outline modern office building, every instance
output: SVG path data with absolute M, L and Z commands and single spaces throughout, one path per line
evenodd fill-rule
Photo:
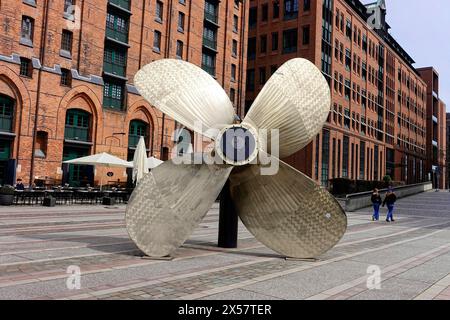
M 323 131 L 309 146 L 287 160 L 296 167 L 324 185 L 329 185 L 330 179 L 341 177 L 356 180 L 381 180 L 387 174 L 395 180 L 410 183 L 420 182 L 427 178 L 426 164 L 426 84 L 415 69 L 413 59 L 389 33 L 390 27 L 386 21 L 386 7 L 383 0 L 365 6 L 357 0 L 250 0 L 246 107 L 247 111 L 268 79 L 284 61 L 297 57 L 309 59 L 321 69 L 331 88 L 332 96 L 332 110 Z
M 443 101 L 440 100 L 439 93 L 439 74 L 433 67 L 419 68 L 418 70 L 427 85 L 427 156 L 426 167 L 427 173 L 435 188 L 445 188 L 446 172 L 446 164 L 445 160 L 446 148 L 446 107 Z
M 243 112 L 245 85 L 248 1 L 238 0 L 63 0 L 59 1 L 41 0 L 2 0 L 0 7 L 0 184 L 13 184 L 17 178 L 22 178 L 25 184 L 35 180 L 57 183 L 69 183 L 74 186 L 99 180 L 92 167 L 62 165 L 62 161 L 106 151 L 123 159 L 131 159 L 140 136 L 145 136 L 150 155 L 167 159 L 174 139 L 172 134 L 177 124 L 163 115 L 142 99 L 133 85 L 133 78 L 136 72 L 147 63 L 164 58 L 182 59 L 200 66 L 216 78 L 230 96 L 238 114 Z M 114 175 L 110 180 L 128 180 L 123 170 L 112 170 Z

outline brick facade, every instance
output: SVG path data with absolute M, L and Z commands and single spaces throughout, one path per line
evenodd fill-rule
M 92 0 L 62 1 L 6 0 L 0 2 L 0 95 L 3 102 L 2 120 L 7 122 L 0 130 L 2 157 L 0 168 L 1 183 L 14 183 L 15 178 L 22 178 L 26 184 L 35 179 L 66 181 L 62 165 L 63 153 L 73 154 L 79 151 L 91 154 L 107 152 L 124 159 L 130 158 L 129 138 L 130 122 L 138 120 L 145 126 L 149 155 L 161 158 L 170 157 L 168 151 L 173 145 L 172 134 L 177 125 L 146 102 L 137 92 L 133 85 L 134 74 L 144 65 L 158 59 L 167 58 L 180 58 L 203 67 L 202 54 L 207 51 L 215 58 L 215 70 L 208 69 L 229 94 L 235 94 L 234 104 L 239 115 L 243 112 L 246 62 L 243 54 L 246 50 L 247 39 L 246 16 L 248 5 L 247 1 L 139 0 Z M 87 135 L 82 139 L 68 137 L 66 127 L 68 111 L 75 109 L 78 114 L 71 120 L 83 125 L 88 121 L 88 129 L 71 128 L 76 134 Z M 207 24 L 213 30 L 216 48 L 205 47 L 204 28 Z M 112 170 L 115 174 L 113 180 L 127 181 L 125 170 Z M 106 82 L 119 85 L 107 93 L 112 105 L 105 102 Z M 207 19 L 205 8 L 208 1 L 216 13 Z M 106 50 L 112 50 L 113 62 L 106 66 Z M 63 50 L 67 41 L 62 34 L 71 34 L 70 50 Z M 65 3 L 75 3 L 75 12 L 65 8 Z M 30 22 L 32 30 L 31 40 L 26 31 Z M 25 58 L 30 60 L 30 67 L 25 69 Z M 232 65 L 236 66 L 234 79 L 231 76 Z M 68 83 L 63 84 L 62 77 L 68 75 Z M 159 43 L 154 41 L 157 34 L 161 35 Z M 118 58 L 125 56 L 125 63 Z M 98 171 L 95 180 L 100 180 Z M 235 52 L 231 48 L 237 44 Z
M 331 179 L 341 177 L 356 180 L 382 180 L 385 175 L 390 175 L 394 180 L 412 183 L 424 181 L 428 175 L 425 169 L 426 149 L 426 85 L 412 65 L 414 61 L 410 57 L 390 35 L 385 20 L 385 9 L 380 7 L 381 29 L 375 30 L 368 26 L 370 7 L 366 7 L 358 1 L 345 0 L 309 1 L 286 0 L 280 1 L 252 0 L 250 4 L 249 41 L 246 105 L 247 110 L 272 73 L 286 61 L 295 57 L 302 57 L 314 62 L 328 80 L 332 94 L 332 103 L 330 116 L 322 134 L 303 150 L 286 160 L 324 186 L 328 186 Z M 377 4 L 383 7 L 383 0 Z
M 444 188 L 446 184 L 446 166 L 445 162 L 446 148 L 446 107 L 443 101 L 440 100 L 439 95 L 439 74 L 433 67 L 419 68 L 418 70 L 427 85 L 427 167 L 427 171 L 431 176 L 435 188 Z

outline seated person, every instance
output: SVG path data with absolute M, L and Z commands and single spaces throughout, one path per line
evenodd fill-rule
M 18 179 L 17 182 L 16 186 L 16 190 L 23 191 L 25 190 L 25 187 L 22 181 L 22 179 Z

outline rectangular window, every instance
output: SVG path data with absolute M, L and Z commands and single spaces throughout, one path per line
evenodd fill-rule
M 268 20 L 268 5 L 267 3 L 262 5 L 262 14 L 261 21 L 263 22 L 267 22 Z
M 345 66 L 347 71 L 350 71 L 351 69 L 351 53 L 349 49 L 346 49 L 345 60 Z
M 236 71 L 237 69 L 235 64 L 232 64 L 231 67 L 231 81 L 236 81 Z
M 106 107 L 114 109 L 123 110 L 124 108 L 124 84 L 118 82 L 106 81 L 105 80 L 104 89 L 104 101 L 103 105 Z
M 319 180 L 319 161 L 320 143 L 320 135 L 317 135 L 316 139 L 315 148 L 315 179 L 318 180 Z
M 205 25 L 203 29 L 203 44 L 208 47 L 214 50 L 216 50 L 217 46 L 217 31 L 214 29 Z
M 303 5 L 303 11 L 310 11 L 311 5 L 311 0 L 304 0 Z
M 266 82 L 266 69 L 265 67 L 261 67 L 260 69 L 259 67 L 259 81 L 260 85 L 264 85 Z
M 289 29 L 291 30 L 287 30 L 283 31 L 283 53 L 292 53 L 297 51 L 297 43 L 298 33 L 297 29 Z
M 367 52 L 367 36 L 365 35 L 363 35 L 362 40 L 362 48 L 364 52 Z
M 71 17 L 73 18 L 73 14 L 75 9 L 74 10 L 75 0 L 64 0 L 64 16 L 68 18 Z
M 277 51 L 278 49 L 278 41 L 279 39 L 278 32 L 274 32 L 273 34 L 272 32 L 272 51 Z
M 254 37 L 248 39 L 248 46 L 247 55 L 249 60 L 251 60 L 255 59 L 256 55 L 256 38 Z
M 72 78 L 71 71 L 67 69 L 61 69 L 61 79 L 60 83 L 63 87 L 64 86 L 70 87 L 72 84 Z
M 185 18 L 185 14 L 181 12 L 179 12 L 178 19 L 178 31 L 180 32 L 184 32 Z
M 22 16 L 21 33 L 21 43 L 23 44 L 32 46 L 34 35 L 34 19 L 30 17 L 26 16 Z
M 366 147 L 365 142 L 360 141 L 360 157 L 359 178 L 360 180 L 364 180 L 365 178 L 365 161 L 366 163 L 365 156 L 365 151 Z
M 351 85 L 350 80 L 346 79 L 345 82 L 345 98 L 347 101 L 350 100 L 351 90 Z
M 303 26 L 302 30 L 303 34 L 302 37 L 302 41 L 303 45 L 309 45 L 310 41 L 310 27 L 309 25 L 307 26 Z
M 204 70 L 210 74 L 210 75 L 215 76 L 216 58 L 214 54 L 211 54 L 207 52 L 203 52 L 202 55 L 202 66 L 203 70 Z
M 233 57 L 237 57 L 238 45 L 238 44 L 237 40 L 234 40 L 233 38 L 232 45 L 232 55 Z
M 158 31 L 154 31 L 153 48 L 154 51 L 160 52 L 161 48 L 161 32 Z
M 329 177 L 329 173 L 330 141 L 330 133 L 327 129 L 323 131 L 322 144 L 322 163 L 321 182 L 322 186 L 328 187 Z
M 157 1 L 156 3 L 155 20 L 159 22 L 162 22 L 163 20 L 163 3 L 161 1 Z
M 177 39 L 176 55 L 178 58 L 182 59 L 183 57 L 183 51 L 184 45 L 182 41 L 178 40 Z
M 344 125 L 346 129 L 349 129 L 350 127 L 351 122 L 350 115 L 350 111 L 349 109 L 345 109 L 344 112 Z
M 332 166 L 332 177 L 333 179 L 336 178 L 336 138 L 333 138 L 332 151 L 332 160 L 331 158 Z
M 214 23 L 218 23 L 218 1 L 206 0 L 205 3 L 204 13 L 205 15 L 205 19 Z
M 380 147 L 376 146 L 374 148 L 374 180 L 377 181 L 379 180 L 379 148 Z
M 247 83 L 246 88 L 247 86 L 247 91 L 254 91 L 255 89 L 255 71 L 254 69 L 251 69 L 247 70 Z
M 232 88 L 230 90 L 230 100 L 233 104 L 233 105 L 235 104 L 235 100 L 236 96 L 235 90 L 236 89 Z
M 267 52 L 267 35 L 263 35 L 261 36 L 260 37 L 260 53 L 264 53 L 263 54 Z
M 347 20 L 346 27 L 346 34 L 347 38 L 351 39 L 352 35 L 352 25 L 350 20 Z
M 32 62 L 30 59 L 24 58 L 20 58 L 20 75 L 22 76 L 31 78 L 32 77 L 33 69 Z
M 298 4 L 298 0 L 285 0 L 284 3 L 284 19 L 287 20 L 293 19 L 297 18 L 298 14 L 298 10 L 299 8 Z
M 61 49 L 71 54 L 72 52 L 73 34 L 73 33 L 67 30 L 63 30 L 62 32 L 61 45 Z
M 279 18 L 280 6 L 280 2 L 278 1 L 274 1 L 273 4 L 273 19 L 277 19 Z
M 255 28 L 257 24 L 257 20 L 258 12 L 257 7 L 251 7 L 249 13 L 249 27 L 250 29 Z
M 341 140 L 338 139 L 338 143 L 337 158 L 337 168 L 338 172 L 337 173 L 337 177 L 340 178 L 341 176 Z
M 233 17 L 233 32 L 237 33 L 238 31 L 238 17 L 239 16 L 235 15 Z
M 351 179 L 356 179 L 355 174 L 355 146 L 353 142 L 351 145 L 351 169 L 350 176 L 351 174 Z

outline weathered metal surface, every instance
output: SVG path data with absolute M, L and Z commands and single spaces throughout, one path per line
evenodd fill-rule
M 151 63 L 143 67 L 135 76 L 134 82 L 141 95 L 154 106 L 183 125 L 197 132 L 214 139 L 216 135 L 206 131 L 214 128 L 220 130 L 224 127 L 233 123 L 235 112 L 231 102 L 223 88 L 210 75 L 200 68 L 192 64 L 181 60 L 167 59 L 163 59 Z
M 133 193 L 126 210 L 126 224 L 128 232 L 131 238 L 144 253 L 152 257 L 162 257 L 170 255 L 185 242 L 207 213 L 216 199 L 227 180 L 232 169 L 230 166 L 175 164 L 169 160 L 157 168 L 143 178 Z
M 290 258 L 315 258 L 332 248 L 344 235 L 347 225 L 345 212 L 334 198 L 312 180 L 295 169 L 280 161 L 279 172 L 273 176 L 261 175 L 261 167 L 257 165 L 236 168 L 231 177 L 231 192 L 234 204 L 243 222 L 258 240 L 278 253 Z M 233 166 L 177 164 L 168 161 L 143 179 L 131 197 L 126 214 L 127 229 L 131 237 L 141 250 L 151 257 L 163 257 L 171 254 L 186 241 L 210 208 L 233 170 Z M 282 158 L 291 155 L 305 147 L 322 129 L 330 110 L 331 103 L 329 86 L 319 70 L 310 62 L 304 59 L 293 59 L 284 64 L 271 78 L 257 98 L 242 125 L 267 130 L 278 129 L 280 153 L 274 155 Z M 168 59 L 154 62 L 144 67 L 135 77 L 135 83 L 140 93 L 153 105 L 183 125 L 211 138 L 217 138 L 217 133 L 203 131 L 210 129 L 222 130 L 234 122 L 234 110 L 227 95 L 216 81 L 201 69 L 189 63 Z M 271 154 L 272 138 L 259 135 L 258 148 Z M 220 143 L 216 147 L 215 157 L 220 153 Z
M 347 226 L 347 218 L 345 213 L 334 197 L 308 177 L 286 164 L 280 161 L 280 168 L 277 174 L 273 176 L 261 176 L 259 166 L 251 166 L 241 169 L 235 169 L 231 176 L 231 192 L 234 203 L 241 219 L 249 231 L 262 243 L 273 250 L 287 257 L 296 258 L 315 258 L 326 252 L 338 243 L 345 233 Z
M 299 58 L 290 60 L 281 66 L 268 81 L 256 99 L 244 120 L 244 124 L 249 124 L 258 129 L 278 129 L 280 134 L 280 158 L 284 158 L 302 149 L 320 132 L 329 114 L 331 107 L 330 89 L 325 79 L 316 66 L 307 60 Z M 266 143 L 260 135 L 262 148 L 271 154 L 271 141 L 270 136 Z

